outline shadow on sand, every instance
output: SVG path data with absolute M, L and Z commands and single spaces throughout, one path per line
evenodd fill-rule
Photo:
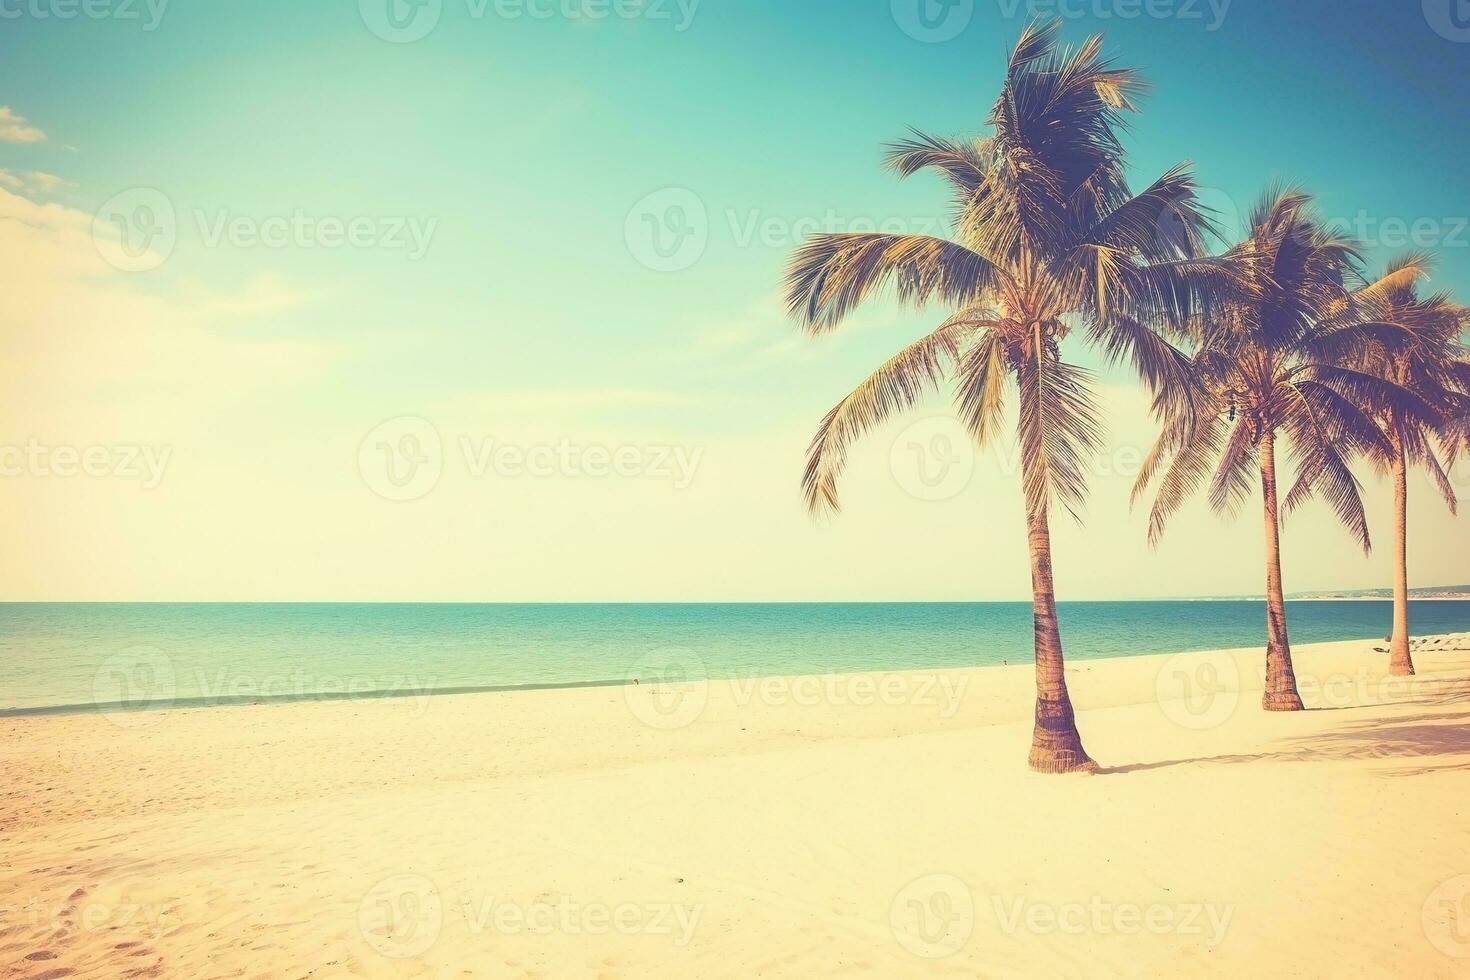
M 1279 751 L 1161 760 L 1101 769 L 1102 774 L 1124 774 L 1186 765 L 1213 764 L 1222 765 L 1265 761 L 1320 762 L 1355 760 L 1402 760 L 1402 766 L 1374 768 L 1375 775 L 1403 776 L 1446 771 L 1470 771 L 1470 709 L 1470 682 L 1459 680 L 1434 682 L 1414 698 L 1381 703 L 1312 710 L 1321 711 L 1360 711 L 1390 705 L 1397 707 L 1417 706 L 1428 710 L 1412 715 L 1349 720 L 1329 731 L 1291 739 Z

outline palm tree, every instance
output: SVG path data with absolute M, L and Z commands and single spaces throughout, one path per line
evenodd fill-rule
M 1391 330 L 1365 331 L 1361 368 L 1412 392 L 1445 418 L 1453 418 L 1458 404 L 1470 387 L 1470 351 L 1459 341 L 1469 313 L 1443 293 L 1421 298 L 1417 286 L 1430 275 L 1430 258 L 1422 253 L 1411 253 L 1391 263 L 1382 278 L 1359 290 L 1356 297 L 1364 312 Z M 1457 495 L 1434 444 L 1437 427 L 1399 399 L 1375 406 L 1373 415 L 1386 436 L 1388 455 L 1376 460 L 1392 478 L 1395 496 L 1395 566 L 1393 624 L 1390 646 L 1390 670 L 1395 675 L 1414 674 L 1409 641 L 1407 551 L 1407 474 L 1411 465 L 1426 469 L 1453 514 Z
M 1225 262 L 1200 257 L 1208 222 L 1196 204 L 1193 179 L 1183 166 L 1173 169 L 1136 196 L 1127 187 L 1117 128 L 1142 86 L 1136 74 L 1102 59 L 1099 36 L 1072 50 L 1058 46 L 1059 22 L 1026 27 L 1010 58 L 1003 90 L 988 118 L 994 135 L 980 140 L 949 140 L 918 133 L 888 148 L 887 166 L 903 178 L 930 167 L 944 177 L 954 194 L 953 235 L 823 234 L 804 242 L 791 261 L 785 284 L 790 311 L 813 336 L 832 330 L 858 305 L 889 287 L 910 306 L 940 306 L 950 314 L 935 330 L 896 353 L 825 416 L 810 446 L 803 481 L 806 504 L 814 514 L 838 509 L 837 481 L 850 443 L 952 378 L 958 412 L 981 449 L 997 435 L 1009 390 L 1015 391 L 1032 580 L 1037 698 L 1030 766 L 1042 772 L 1096 771 L 1078 733 L 1066 682 L 1054 594 L 1049 518 L 1052 501 L 1076 516 L 1085 497 L 1087 460 L 1099 445 L 1099 420 L 1088 371 L 1062 359 L 1062 342 L 1074 333 L 1099 346 L 1110 360 L 1130 359 L 1164 405 L 1188 398 L 1187 359 L 1151 329 L 1163 319 L 1182 325 L 1231 278 Z
M 1280 557 L 1280 533 L 1283 517 L 1313 495 L 1322 495 L 1366 552 L 1372 546 L 1358 482 L 1348 464 L 1358 454 L 1388 452 L 1386 440 L 1364 405 L 1402 399 L 1406 411 L 1421 411 L 1422 403 L 1395 386 L 1346 364 L 1361 356 L 1364 335 L 1372 331 L 1357 314 L 1351 287 L 1358 255 L 1351 242 L 1333 234 L 1311 215 L 1309 196 L 1293 190 L 1269 190 L 1252 215 L 1250 237 L 1230 252 L 1247 269 L 1252 283 L 1216 316 L 1198 318 L 1193 325 L 1195 379 L 1207 393 L 1193 412 L 1175 412 L 1144 462 L 1133 492 L 1136 501 L 1162 472 L 1149 523 L 1149 542 L 1157 544 L 1171 516 L 1208 480 L 1208 500 L 1216 511 L 1235 517 L 1258 479 L 1262 491 L 1266 550 L 1267 668 L 1263 707 L 1273 711 L 1300 710 L 1287 627 Z M 1297 480 L 1283 501 L 1279 495 L 1278 449 L 1283 436 L 1296 464 Z

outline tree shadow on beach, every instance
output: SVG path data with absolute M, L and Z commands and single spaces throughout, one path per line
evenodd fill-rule
M 1103 774 L 1122 774 L 1189 765 L 1221 765 L 1272 761 L 1311 762 L 1404 760 L 1404 766 L 1373 768 L 1375 775 L 1390 776 L 1420 775 L 1429 772 L 1470 771 L 1470 710 L 1450 710 L 1454 706 L 1470 704 L 1470 683 L 1458 683 L 1410 700 L 1390 703 L 1400 706 L 1443 707 L 1440 711 L 1429 710 L 1413 715 L 1347 721 L 1333 730 L 1287 740 L 1281 749 L 1265 752 L 1162 760 L 1105 768 Z M 1355 707 L 1370 708 L 1383 705 L 1363 705 Z
M 1441 681 L 1437 691 L 1414 698 L 1410 703 L 1433 705 L 1461 703 L 1470 702 L 1470 681 L 1458 680 L 1456 681 Z
M 1470 680 L 1454 680 L 1432 679 L 1424 683 L 1424 689 L 1418 690 L 1412 698 L 1396 700 L 1370 701 L 1359 703 L 1339 705 L 1308 705 L 1306 710 L 1313 712 L 1360 712 L 1388 706 L 1418 704 L 1427 706 L 1466 703 L 1470 703 Z

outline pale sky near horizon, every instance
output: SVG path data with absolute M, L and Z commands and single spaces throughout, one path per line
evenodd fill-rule
M 916 21 L 904 2 L 652 2 L 593 19 L 585 2 L 430 2 L 426 21 L 390 0 L 312 4 L 99 3 L 105 17 L 60 17 L 52 0 L 29 0 L 0 19 L 0 336 L 1 600 L 983 600 L 1027 598 L 1029 583 L 1014 450 L 975 458 L 938 399 L 862 442 L 850 460 L 839 517 L 816 523 L 803 511 L 798 487 L 805 445 L 821 415 L 875 365 L 940 317 L 876 305 L 821 341 L 802 337 L 781 311 L 778 277 L 794 243 L 815 227 L 941 231 L 945 194 L 933 178 L 899 183 L 879 169 L 880 145 L 911 126 L 946 134 L 980 133 L 1009 48 L 1034 3 L 960 2 L 965 21 Z M 1140 185 L 1180 159 L 1193 159 L 1208 202 L 1232 222 L 1272 179 L 1296 179 L 1367 240 L 1371 268 L 1412 244 L 1440 252 L 1437 286 L 1470 297 L 1470 204 L 1451 182 L 1470 148 L 1455 83 L 1470 65 L 1470 35 L 1416 2 L 1387 10 L 1336 4 L 1190 3 L 1168 18 L 1097 17 L 1106 0 L 1066 23 L 1072 41 L 1100 28 L 1119 61 L 1144 68 L 1155 87 L 1129 136 Z M 1097 464 L 1085 527 L 1054 519 L 1055 557 L 1061 599 L 1260 594 L 1263 574 L 1259 503 L 1228 524 L 1196 500 L 1154 552 L 1128 499 L 1134 467 L 1154 435 L 1143 397 L 1124 372 L 1102 373 L 1110 447 Z M 1289 520 L 1284 544 L 1288 591 L 1389 585 L 1388 488 L 1364 471 L 1378 550 L 1366 559 L 1317 503 Z M 1452 518 L 1416 474 L 1411 522 L 1413 585 L 1470 583 L 1470 523 Z

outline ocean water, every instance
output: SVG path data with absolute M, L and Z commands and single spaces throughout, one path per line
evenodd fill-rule
M 310 698 L 364 697 L 523 687 L 620 683 L 677 666 L 688 675 L 731 677 L 949 667 L 1028 661 L 1032 652 L 1029 603 L 742 604 L 132 604 L 0 603 L 0 714 L 90 710 L 97 706 L 160 707 Z M 1069 660 L 1263 645 L 1264 605 L 1257 601 L 1062 602 L 1058 610 Z M 1289 625 L 1294 643 L 1384 637 L 1391 626 L 1390 602 L 1364 600 L 1289 602 Z M 1470 630 L 1470 601 L 1412 602 L 1412 622 L 1418 634 Z

